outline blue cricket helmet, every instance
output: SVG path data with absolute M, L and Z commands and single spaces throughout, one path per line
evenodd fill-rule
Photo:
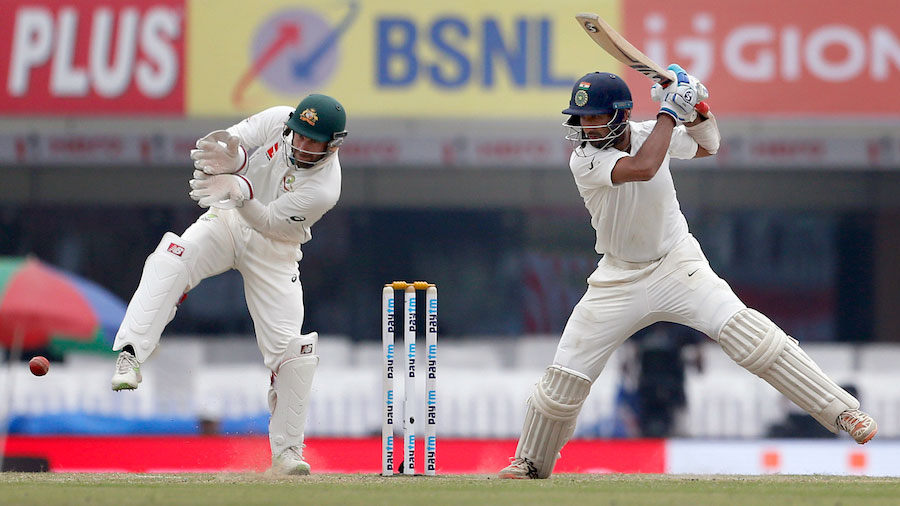
M 619 110 L 630 109 L 634 106 L 629 88 L 622 78 L 612 73 L 600 72 L 592 72 L 577 80 L 572 90 L 569 107 L 561 112 L 565 114 L 575 116 L 609 114 Z

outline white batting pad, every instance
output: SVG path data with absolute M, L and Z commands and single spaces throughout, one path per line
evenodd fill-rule
M 533 393 L 527 401 L 527 409 L 522 432 L 516 451 L 516 457 L 528 458 L 537 469 L 539 478 L 549 477 L 559 456 L 559 452 L 574 432 L 577 417 L 586 398 L 590 391 L 591 381 L 587 376 L 570 369 L 557 365 L 550 365 L 536 385 Z
M 269 425 L 269 436 L 272 455 L 276 456 L 291 446 L 301 446 L 303 439 L 309 404 L 309 397 L 313 379 L 319 358 L 316 352 L 318 335 L 314 332 L 293 339 L 289 342 L 285 358 L 275 375 L 273 386 L 270 390 L 269 401 L 272 414 Z
M 146 260 L 139 284 L 127 307 L 124 319 L 116 335 L 113 350 L 119 351 L 126 345 L 133 345 L 138 362 L 144 362 L 157 346 L 163 329 L 174 317 L 177 303 L 184 294 L 189 282 L 189 273 L 195 263 L 196 255 L 196 245 L 171 232 L 167 232 L 155 250 Z
M 767 317 L 755 310 L 747 308 L 735 314 L 723 328 L 718 340 L 725 353 L 741 366 L 765 380 L 793 402 L 806 411 L 825 427 L 836 434 L 839 429 L 836 421 L 839 414 L 848 409 L 859 408 L 859 401 L 831 380 L 799 346 L 797 341 L 786 334 Z

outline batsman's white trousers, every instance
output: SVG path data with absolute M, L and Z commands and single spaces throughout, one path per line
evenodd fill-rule
M 643 328 L 660 321 L 679 323 L 697 329 L 716 341 L 722 328 L 733 315 L 746 307 L 734 293 L 728 284 L 713 271 L 695 238 L 690 235 L 664 257 L 654 262 L 630 263 L 605 255 L 589 278 L 587 291 L 574 308 L 561 337 L 553 363 L 586 374 L 592 381 L 596 380 L 610 356 L 626 339 Z
M 300 337 L 304 314 L 304 310 L 298 264 L 300 255 L 298 245 L 267 238 L 244 223 L 235 210 L 211 209 L 187 229 L 182 237 L 196 244 L 199 249 L 195 266 L 190 274 L 189 289 L 196 286 L 204 279 L 232 269 L 238 270 L 242 274 L 246 302 L 253 321 L 258 345 L 267 367 L 275 372 L 281 362 L 290 338 Z

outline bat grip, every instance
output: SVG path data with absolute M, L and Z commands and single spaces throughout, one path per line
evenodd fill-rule
M 695 109 L 701 117 L 707 120 L 710 109 L 709 105 L 704 101 L 702 101 L 695 106 Z M 670 78 L 668 81 L 664 81 L 660 82 L 663 88 L 667 88 L 674 80 Z
M 706 119 L 707 119 L 709 114 L 710 108 L 708 104 L 704 101 L 702 101 L 696 105 L 695 108 L 699 115 Z M 667 82 L 663 82 L 659 83 L 664 87 L 662 88 L 667 88 L 674 80 L 669 80 Z
M 699 115 L 707 119 L 709 114 L 710 109 L 709 105 L 704 101 L 697 103 L 695 109 Z

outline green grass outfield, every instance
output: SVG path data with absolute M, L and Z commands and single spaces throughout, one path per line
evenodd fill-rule
M 247 504 L 302 505 L 482 505 L 515 505 L 536 504 L 556 506 L 573 505 L 778 505 L 854 506 L 859 505 L 900 505 L 900 478 L 814 476 L 567 475 L 555 475 L 550 480 L 507 481 L 484 475 L 421 477 L 323 474 L 304 477 L 276 478 L 260 474 L 116 474 L 0 473 L 0 504 L 33 505 L 165 505 L 186 504 L 243 505 Z

